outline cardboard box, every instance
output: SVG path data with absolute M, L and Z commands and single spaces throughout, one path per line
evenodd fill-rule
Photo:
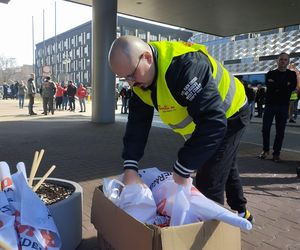
M 100 188 L 96 188 L 94 192 L 91 213 L 91 221 L 94 225 L 98 233 L 98 241 L 100 249 L 111 250 L 109 249 L 120 250 L 181 250 L 190 249 L 194 250 L 198 249 L 213 250 L 241 250 L 241 238 L 240 229 L 225 223 L 216 221 L 202 222 L 173 227 L 160 228 L 153 225 L 146 225 L 135 219 L 119 208 L 106 198 Z

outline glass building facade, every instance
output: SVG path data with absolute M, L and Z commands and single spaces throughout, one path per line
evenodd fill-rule
M 281 52 L 285 52 L 290 54 L 291 63 L 300 64 L 300 28 L 298 24 L 291 26 L 254 33 L 243 34 L 230 37 L 221 37 L 200 33 L 195 34 L 189 41 L 200 43 L 206 45 L 209 52 L 212 56 L 224 64 L 229 71 L 236 74 L 244 74 L 249 73 L 260 74 L 276 68 L 277 67 L 276 60 Z

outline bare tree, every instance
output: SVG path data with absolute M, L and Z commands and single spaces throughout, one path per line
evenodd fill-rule
M 0 55 L 0 83 L 6 82 L 10 81 L 14 74 L 15 74 L 15 70 L 17 65 L 16 60 L 15 58 L 8 58 L 2 55 Z

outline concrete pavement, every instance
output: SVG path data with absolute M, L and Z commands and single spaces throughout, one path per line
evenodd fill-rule
M 10 166 L 14 166 L 18 161 L 24 161 L 27 166 L 31 165 L 35 150 L 45 149 L 45 154 L 37 175 L 43 175 L 51 164 L 58 166 L 51 176 L 58 178 L 63 178 L 78 182 L 83 187 L 84 193 L 83 224 L 83 239 L 81 245 L 76 249 L 83 250 L 98 249 L 96 245 L 96 232 L 90 221 L 90 213 L 92 197 L 94 188 L 100 184 L 103 177 L 114 176 L 120 174 L 122 161 L 120 157 L 122 148 L 122 138 L 125 128 L 125 115 L 116 114 L 116 122 L 112 124 L 95 124 L 90 121 L 91 108 L 88 104 L 88 112 L 84 113 L 65 111 L 57 111 L 54 115 L 42 116 L 42 103 L 37 103 L 34 110 L 40 115 L 34 116 L 27 116 L 27 107 L 19 109 L 16 100 L 0 100 L 0 159 L 8 162 Z M 249 250 L 255 249 L 264 250 L 278 249 L 287 250 L 300 250 L 300 179 L 296 178 L 296 167 L 300 165 L 300 155 L 290 151 L 282 151 L 283 162 L 275 163 L 270 160 L 260 160 L 256 158 L 262 147 L 243 142 L 240 147 L 238 156 L 239 166 L 245 193 L 248 200 L 248 207 L 255 217 L 255 225 L 252 231 L 247 233 L 242 232 L 242 250 Z M 140 163 L 140 168 L 157 167 L 163 170 L 171 167 L 176 157 L 176 152 L 182 143 L 182 139 L 169 130 L 158 126 L 151 129 L 149 140 L 144 157 Z M 259 122 L 258 119 L 251 122 Z

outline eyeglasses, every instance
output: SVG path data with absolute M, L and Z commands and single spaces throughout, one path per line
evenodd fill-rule
M 134 82 L 135 80 L 135 74 L 139 66 L 141 60 L 143 56 L 142 54 L 139 58 L 139 60 L 134 70 L 131 74 L 124 77 L 125 80 L 130 82 Z

